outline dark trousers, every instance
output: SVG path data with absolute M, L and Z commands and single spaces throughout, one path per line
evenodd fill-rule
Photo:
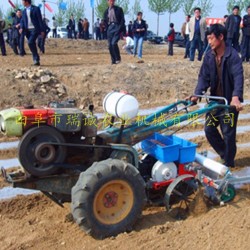
M 13 50 L 16 55 L 20 54 L 19 53 L 18 50 L 20 47 L 20 36 L 16 36 L 18 37 L 13 38 Z
M 184 57 L 187 58 L 191 57 L 190 56 L 190 44 L 189 35 L 185 35 L 185 53 Z
M 96 28 L 96 40 L 101 40 L 101 35 L 100 28 Z
M 89 31 L 87 30 L 85 31 L 84 32 L 84 40 L 89 40 Z
M 42 53 L 45 53 L 45 38 L 44 38 L 40 35 L 39 35 L 37 40 L 37 44 L 39 48 Z
M 191 40 L 190 47 L 190 61 L 194 61 L 196 48 L 198 49 L 198 60 L 201 61 L 203 54 L 203 43 L 201 39 L 201 36 L 199 34 L 195 34 L 192 41 Z
M 72 29 L 68 29 L 68 38 L 71 39 L 73 38 L 73 30 Z
M 249 61 L 250 57 L 250 36 L 245 36 L 243 37 L 242 48 L 242 61 Z
M 168 55 L 173 56 L 173 47 L 174 41 L 168 41 Z
M 39 35 L 39 33 L 34 30 L 26 30 L 26 36 L 28 40 L 28 45 L 32 54 L 33 60 L 35 62 L 39 62 L 40 60 L 40 58 L 37 51 L 36 41 Z
M 19 51 L 20 55 L 25 55 L 26 53 L 24 48 L 25 34 L 23 31 L 20 36 L 19 43 Z
M 103 31 L 102 33 L 101 31 L 101 40 L 106 40 L 107 38 L 107 31 Z
M 227 38 L 227 44 L 237 50 L 237 52 L 240 52 L 239 39 L 239 34 L 235 33 L 232 38 Z
M 2 55 L 6 55 L 6 50 L 5 43 L 3 35 L 3 33 L 0 33 L 0 43 L 1 51 Z
M 53 33 L 53 38 L 57 38 L 57 29 L 52 29 Z
M 107 31 L 107 35 L 109 50 L 111 57 L 111 59 L 112 63 L 116 63 L 116 61 L 120 61 L 121 60 L 119 47 L 118 46 L 118 42 L 120 38 L 120 26 L 117 24 L 112 23 L 114 24 L 110 24 Z
M 225 162 L 226 166 L 234 167 L 234 159 L 237 151 L 236 144 L 236 131 L 238 116 L 238 112 L 234 110 L 229 110 L 228 114 L 224 114 L 225 111 L 218 110 L 215 114 L 209 113 L 206 114 L 205 131 L 206 137 L 210 144 L 213 148 L 220 156 Z M 219 132 L 217 128 L 220 125 L 222 136 Z

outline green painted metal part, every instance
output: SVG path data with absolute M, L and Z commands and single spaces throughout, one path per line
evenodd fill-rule
M 236 194 L 236 191 L 233 185 L 229 184 L 227 188 L 227 189 L 226 193 L 224 193 L 222 194 L 220 199 L 222 199 L 220 200 L 224 202 L 228 202 L 232 200 L 233 200 Z
M 189 119 L 192 119 L 205 113 L 219 109 L 225 110 L 225 111 L 229 110 L 230 106 L 228 105 L 221 104 L 215 101 L 208 104 L 203 108 L 188 112 L 187 109 L 194 104 L 189 101 L 185 101 L 181 100 L 183 101 L 178 101 L 172 104 L 167 106 L 156 112 L 151 115 L 147 116 L 144 120 L 139 123 L 135 122 L 128 126 L 123 129 L 122 136 L 120 143 L 126 144 L 133 145 L 141 141 L 150 136 L 155 132 L 162 131 L 160 130 L 168 129 L 176 124 L 176 122 L 180 123 Z M 119 135 L 121 129 L 115 128 L 109 128 L 98 136 L 105 138 L 107 143 L 113 143 Z M 180 107 L 184 110 L 187 112 L 174 117 L 171 114 L 172 111 L 178 110 Z M 168 113 L 170 117 L 165 118 L 164 115 L 167 115 Z
M 7 109 L 0 112 L 0 120 L 1 132 L 7 136 L 21 136 L 23 135 L 22 116 L 21 111 L 15 108 L 9 108 L 11 109 Z

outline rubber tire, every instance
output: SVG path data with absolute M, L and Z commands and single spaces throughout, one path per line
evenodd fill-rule
M 62 134 L 56 129 L 52 127 L 46 126 L 42 126 L 38 127 L 34 127 L 27 131 L 21 139 L 18 146 L 18 157 L 21 164 L 27 172 L 33 176 L 45 176 L 53 174 L 58 170 L 58 167 L 52 166 L 51 164 L 47 164 L 42 167 L 37 168 L 31 164 L 36 161 L 35 157 L 32 154 L 34 150 L 31 146 L 32 142 L 35 146 L 35 141 L 32 140 L 35 138 L 41 136 L 41 142 L 48 142 L 48 140 L 43 140 L 43 136 L 47 136 L 50 138 L 49 142 L 65 143 L 65 140 Z M 52 163 L 63 163 L 66 157 L 66 148 L 62 146 L 57 146 L 57 152 L 56 159 Z
M 120 233 L 127 231 L 131 231 L 133 226 L 141 214 L 144 205 L 146 201 L 145 187 L 145 183 L 137 169 L 133 165 L 117 159 L 108 159 L 103 161 L 94 163 L 90 168 L 80 174 L 79 178 L 76 184 L 72 189 L 72 198 L 71 209 L 74 219 L 81 229 L 95 238 L 102 239 L 106 237 L 115 236 Z M 122 180 L 128 183 L 132 189 L 134 197 L 134 203 L 128 215 L 121 221 L 116 224 L 109 225 L 101 223 L 95 216 L 93 210 L 93 205 L 95 196 L 100 188 L 108 182 L 115 180 Z

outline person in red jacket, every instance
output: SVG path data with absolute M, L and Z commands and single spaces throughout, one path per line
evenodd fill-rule
M 167 36 L 168 36 L 168 54 L 169 56 L 173 56 L 173 46 L 175 38 L 175 34 L 174 25 L 173 23 L 170 23 L 170 28 L 169 32 Z

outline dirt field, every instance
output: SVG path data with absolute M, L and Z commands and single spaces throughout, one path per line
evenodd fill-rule
M 32 62 L 30 54 L 22 58 L 15 56 L 8 49 L 8 57 L 1 57 L 0 80 L 1 89 L 0 96 L 0 109 L 25 104 L 43 105 L 53 100 L 65 100 L 65 98 L 72 98 L 76 99 L 78 107 L 85 108 L 93 102 L 97 112 L 102 112 L 102 100 L 105 95 L 112 90 L 124 90 L 132 94 L 139 100 L 140 108 L 152 108 L 165 105 L 187 96 L 192 93 L 197 81 L 197 77 L 201 62 L 191 62 L 183 59 L 183 49 L 174 47 L 175 56 L 167 57 L 167 48 L 164 44 L 159 46 L 147 44 L 144 45 L 144 57 L 145 63 L 141 64 L 136 63 L 136 59 L 122 52 L 122 63 L 118 65 L 111 65 L 106 43 L 91 41 L 71 41 L 58 39 L 47 41 L 46 54 L 41 56 L 41 70 L 47 71 L 51 79 L 48 83 L 41 83 L 40 78 L 30 75 L 37 73 L 37 69 L 30 66 Z M 143 211 L 143 215 L 131 233 L 124 233 L 117 236 L 100 241 L 96 240 L 82 232 L 72 220 L 70 214 L 70 206 L 66 203 L 64 210 L 41 194 L 35 194 L 27 196 L 19 196 L 12 199 L 0 201 L 0 234 L 1 250 L 43 249 L 164 249 L 233 249 L 248 250 L 250 243 L 250 194 L 249 185 L 237 191 L 237 195 L 234 201 L 222 207 L 209 207 L 206 213 L 202 210 L 190 216 L 186 220 L 178 221 L 173 220 L 162 207 L 148 207 Z M 239 148 L 236 159 L 236 171 L 250 165 L 249 147 Z M 245 99 L 250 99 L 250 64 L 245 64 Z M 0 159 L 4 159 L 16 157 L 16 149 L 0 150 Z M 238 134 L 237 139 L 238 144 L 250 143 L 250 132 Z M 205 138 L 201 136 L 194 139 L 201 150 L 210 148 Z M 184 131 L 197 131 L 202 130 L 202 124 L 195 127 L 187 127 Z M 239 120 L 239 126 L 249 125 L 249 119 Z M 241 114 L 250 114 L 250 108 L 248 104 Z M 0 188 L 8 186 L 0 176 Z M 64 87 L 64 92 L 58 91 L 57 83 Z M 0 143 L 7 140 L 0 135 Z M 25 75 L 17 77 L 20 72 Z M 8 140 L 16 140 L 15 137 Z

